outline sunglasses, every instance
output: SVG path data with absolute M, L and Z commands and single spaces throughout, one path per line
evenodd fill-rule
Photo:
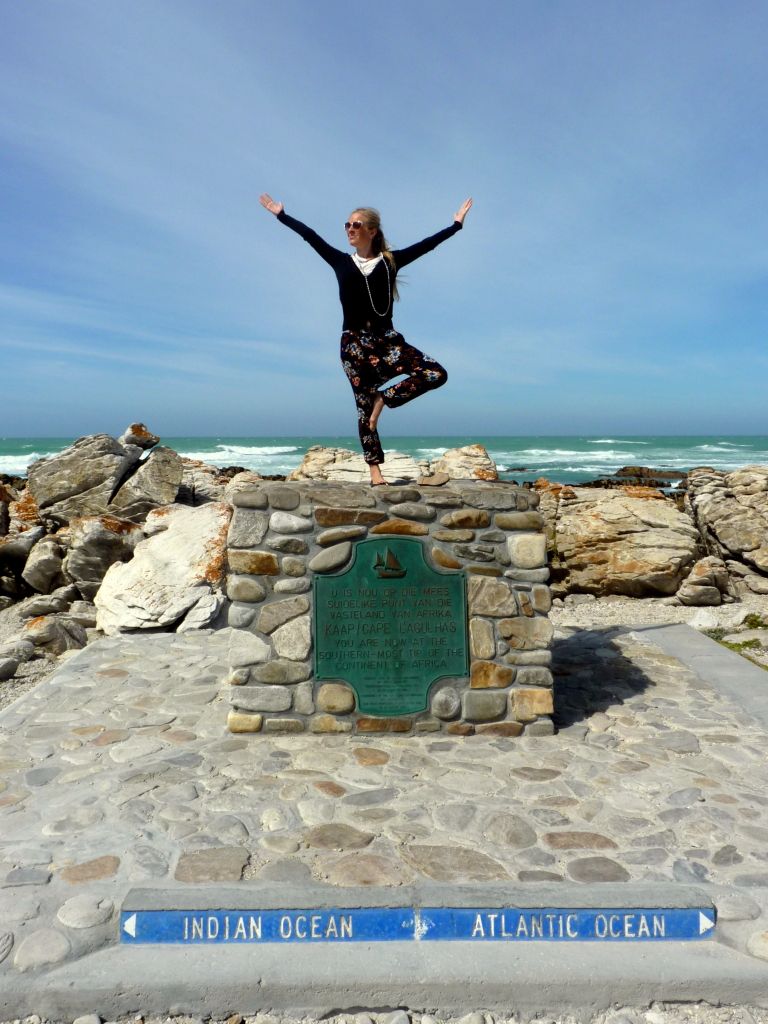
M 344 230 L 348 231 L 351 229 L 359 229 L 363 227 L 363 222 L 358 220 L 353 221 L 348 221 L 344 223 Z

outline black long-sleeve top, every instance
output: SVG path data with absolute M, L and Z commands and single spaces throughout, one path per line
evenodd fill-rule
M 366 328 L 381 332 L 392 327 L 392 303 L 390 299 L 390 284 L 393 289 L 397 271 L 435 248 L 462 228 L 462 224 L 456 221 L 449 227 L 423 240 L 405 248 L 391 251 L 395 262 L 395 271 L 388 262 L 385 269 L 383 258 L 366 279 L 351 255 L 331 246 L 313 230 L 283 211 L 277 215 L 279 221 L 299 234 L 333 269 L 337 277 L 340 299 L 344 315 L 343 330 L 358 330 Z M 376 310 L 385 311 L 384 315 L 379 315 Z M 388 286 L 387 271 L 391 280 Z

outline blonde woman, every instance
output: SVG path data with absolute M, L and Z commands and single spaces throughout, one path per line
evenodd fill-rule
M 447 372 L 438 362 L 409 344 L 392 326 L 392 304 L 398 297 L 396 281 L 398 271 L 459 231 L 472 204 L 472 198 L 466 200 L 454 216 L 452 226 L 404 249 L 391 250 L 384 236 L 378 211 L 372 208 L 357 208 L 344 225 L 348 243 L 355 250 L 351 255 L 335 249 L 308 227 L 286 213 L 283 204 L 263 193 L 260 203 L 284 224 L 299 234 L 333 269 L 336 275 L 344 318 L 341 339 L 341 361 L 353 390 L 358 412 L 358 429 L 365 460 L 369 467 L 372 486 L 386 484 L 380 469 L 384 456 L 376 426 L 384 406 L 394 408 L 444 384 L 447 379 Z M 381 388 L 390 380 L 403 374 L 407 377 L 390 387 Z

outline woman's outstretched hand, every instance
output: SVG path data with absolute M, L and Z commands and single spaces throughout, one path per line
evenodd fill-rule
M 259 198 L 261 205 L 270 212 L 277 216 L 279 214 L 283 211 L 284 207 L 283 203 L 274 201 L 268 194 L 264 193 Z
M 473 203 L 472 197 L 471 197 L 466 200 L 455 214 L 454 216 L 454 220 L 462 225 L 467 214 Z

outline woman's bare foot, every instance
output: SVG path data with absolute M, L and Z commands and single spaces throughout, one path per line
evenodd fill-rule
M 379 394 L 374 401 L 373 407 L 369 421 L 369 427 L 371 431 L 376 431 L 378 421 L 384 406 L 384 398 Z
M 378 464 L 370 464 L 369 467 L 370 471 L 371 483 L 372 486 L 385 485 L 386 481 L 382 474 Z

